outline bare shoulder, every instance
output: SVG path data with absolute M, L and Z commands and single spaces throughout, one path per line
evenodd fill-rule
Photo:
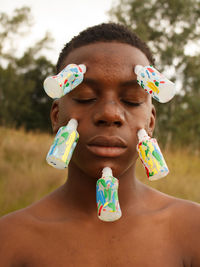
M 165 203 L 164 207 L 166 217 L 165 217 L 168 222 L 168 226 L 173 237 L 173 240 L 178 243 L 180 249 L 187 260 L 187 262 L 191 262 L 191 266 L 195 267 L 200 266 L 200 252 L 199 254 L 200 248 L 200 204 L 187 200 L 180 199 L 161 193 L 160 195 L 158 192 L 159 196 L 155 198 L 158 198 L 161 202 Z M 155 195 L 157 194 L 155 191 Z
M 178 198 L 165 194 L 153 189 L 153 195 L 155 195 L 154 200 L 154 202 L 160 202 L 159 207 L 165 209 L 169 217 L 169 219 L 173 221 L 174 226 L 178 226 L 181 231 L 184 227 L 186 231 L 189 227 L 191 232 L 195 232 L 196 234 L 200 234 L 200 204 L 197 203 L 192 201 Z
M 165 209 L 167 213 L 172 216 L 172 218 L 184 216 L 185 220 L 181 222 L 184 225 L 199 222 L 200 218 L 200 204 L 192 201 L 178 198 L 161 192 L 155 189 L 148 187 L 149 195 L 148 193 L 148 198 L 150 198 L 152 202 L 152 205 L 156 206 L 159 209 Z
M 199 225 L 200 221 L 200 204 L 192 201 L 180 199 L 175 198 L 175 203 L 174 208 L 177 213 L 177 215 L 183 216 L 185 219 L 183 222 L 183 223 L 186 227 L 189 223 L 190 226 L 191 224 L 194 226 L 196 225 L 194 224 Z
M 175 234 L 180 241 L 180 243 L 184 250 L 186 255 L 191 258 L 191 266 L 195 267 L 200 266 L 200 253 L 199 255 L 200 247 L 200 205 L 197 203 L 191 201 L 183 200 L 176 200 L 176 203 L 174 207 L 173 214 L 174 221 L 176 233 Z
M 188 234 L 188 241 L 193 240 L 198 236 L 199 241 L 200 239 L 200 204 L 188 200 L 176 199 L 175 200 L 173 210 L 173 215 L 176 220 L 176 222 L 179 226 L 180 227 L 185 231 L 184 234 Z M 200 241 L 199 244 L 200 246 Z
M 27 259 L 31 256 L 31 252 L 40 240 L 42 231 L 50 221 L 54 221 L 56 217 L 55 211 L 59 210 L 58 197 L 54 197 L 55 193 L 51 193 L 35 203 L 23 209 L 16 211 L 4 216 L 0 220 L 0 256 L 1 262 L 3 267 L 12 266 L 21 266 L 26 263 Z
M 169 212 L 171 216 L 171 218 L 174 222 L 174 224 L 179 226 L 181 230 L 182 229 L 190 229 L 191 233 L 194 232 L 197 234 L 200 234 L 199 228 L 200 222 L 200 204 L 197 203 L 192 201 L 188 200 L 181 199 L 169 196 L 166 195 L 169 201 Z
M 199 229 L 200 221 L 200 204 L 187 200 L 180 199 L 176 198 L 172 198 L 172 204 L 169 210 L 171 215 L 171 218 L 176 221 L 174 221 L 175 226 L 178 226 L 180 230 L 184 230 L 186 235 L 187 231 L 192 236 L 193 232 L 196 235 L 200 235 L 200 227 Z
M 33 222 L 34 218 L 24 210 L 19 210 L 21 211 L 14 212 L 2 217 L 0 220 L 0 254 L 1 262 L 2 266 L 21 266 L 24 264 L 23 260 L 25 259 L 24 250 L 27 244 L 27 240 L 31 240 L 32 231 L 34 223 Z

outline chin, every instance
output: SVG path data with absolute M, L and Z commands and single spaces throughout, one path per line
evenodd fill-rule
M 72 166 L 78 169 L 89 177 L 93 178 L 96 180 L 100 178 L 101 178 L 103 168 L 108 167 L 112 168 L 113 176 L 119 179 L 122 175 L 130 169 L 133 175 L 133 171 L 136 161 L 136 157 L 135 159 L 128 162 L 123 162 L 119 160 L 114 160 L 110 158 L 102 158 L 97 161 L 93 161 L 93 163 L 89 164 L 88 163 L 88 162 L 84 164 L 84 161 L 75 161 L 69 166 Z

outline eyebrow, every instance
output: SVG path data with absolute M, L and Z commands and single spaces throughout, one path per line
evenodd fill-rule
M 136 79 L 132 79 L 134 80 L 129 80 L 121 83 L 120 85 L 123 86 L 136 86 L 137 85 L 138 86 L 139 85 Z
M 128 80 L 120 83 L 120 86 L 134 86 L 139 85 L 136 79 L 131 79 L 133 80 Z M 98 80 L 92 79 L 93 78 L 84 77 L 83 82 L 84 83 L 88 84 L 89 85 L 95 85 L 99 84 Z
M 93 78 L 84 77 L 82 84 L 83 83 L 90 85 L 96 85 L 100 83 L 96 80 L 92 79 Z

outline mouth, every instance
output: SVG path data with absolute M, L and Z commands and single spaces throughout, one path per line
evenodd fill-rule
M 123 154 L 125 151 L 127 147 L 126 142 L 122 139 L 120 137 L 114 136 L 109 137 L 103 136 L 95 136 L 88 142 L 87 146 L 89 151 L 98 156 L 105 157 L 117 157 Z

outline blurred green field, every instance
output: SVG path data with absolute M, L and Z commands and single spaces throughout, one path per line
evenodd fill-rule
M 34 202 L 55 189 L 59 186 L 64 183 L 67 175 L 67 171 L 60 171 L 53 168 L 47 164 L 45 160 L 46 154 L 53 140 L 53 137 L 47 134 L 39 133 L 25 133 L 23 129 L 20 130 L 8 129 L 0 127 L 0 212 L 0 216 L 24 207 Z M 148 180 L 141 164 L 138 160 L 137 169 L 137 177 L 146 184 L 166 193 L 177 197 L 191 200 L 200 203 L 200 157 L 198 156 L 192 155 L 184 149 L 176 151 L 163 151 L 167 163 L 171 173 L 165 178 L 152 182 L 148 181 Z

